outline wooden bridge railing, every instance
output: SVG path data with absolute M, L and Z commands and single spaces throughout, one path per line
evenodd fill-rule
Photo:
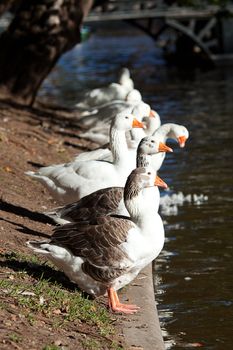
M 183 7 L 174 5 L 168 6 L 164 0 L 145 0 L 141 1 L 125 0 L 109 0 L 109 1 L 91 11 L 85 21 L 87 23 L 100 21 L 125 20 L 144 31 L 156 41 L 169 27 L 176 33 L 178 33 L 177 38 L 181 36 L 188 38 L 193 44 L 188 46 L 193 48 L 194 53 L 200 51 L 212 61 L 220 60 L 224 55 L 233 56 L 233 43 L 232 39 L 233 35 L 233 1 L 229 1 L 224 8 L 220 6 L 208 5 L 208 0 L 201 2 L 202 6 L 198 8 L 190 7 Z M 168 38 L 167 43 L 172 42 Z M 227 14 L 232 16 L 223 16 Z

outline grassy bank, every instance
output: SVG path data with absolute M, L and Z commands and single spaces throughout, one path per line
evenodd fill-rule
M 101 300 L 97 301 L 89 300 L 88 296 L 83 295 L 76 287 L 67 280 L 64 275 L 35 256 L 29 256 L 18 253 L 10 252 L 1 254 L 0 259 L 2 265 L 0 287 L 1 293 L 0 300 L 1 316 L 3 316 L 4 334 L 2 341 L 3 349 L 9 349 L 10 345 L 25 349 L 39 348 L 45 350 L 54 350 L 79 344 L 80 349 L 122 349 L 118 341 L 113 339 L 116 334 L 114 327 L 114 319 L 107 310 Z M 40 346 L 35 339 L 38 335 L 38 331 L 42 333 L 47 328 L 52 336 L 48 336 L 48 340 L 44 340 Z M 25 327 L 32 336 L 30 340 L 25 333 Z

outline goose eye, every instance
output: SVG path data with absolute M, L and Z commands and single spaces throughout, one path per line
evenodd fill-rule
M 152 140 L 151 139 L 151 143 L 154 143 L 156 141 Z
M 151 172 L 146 173 L 149 175 L 151 175 Z
M 129 117 L 127 116 L 125 116 L 125 119 L 129 119 Z

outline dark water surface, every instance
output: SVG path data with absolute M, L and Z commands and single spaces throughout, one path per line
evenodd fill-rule
M 180 149 L 174 144 L 174 153 L 168 156 L 159 174 L 168 184 L 173 192 L 180 192 L 184 195 L 195 194 L 208 196 L 208 200 L 198 205 L 188 201 L 179 207 L 178 214 L 173 216 L 163 215 L 165 221 L 166 241 L 163 252 L 156 261 L 156 298 L 167 349 L 185 349 L 201 346 L 206 349 L 233 350 L 233 276 L 232 205 L 233 184 L 232 180 L 233 118 L 233 67 L 224 67 L 205 72 L 197 70 L 190 73 L 166 66 L 160 51 L 149 37 L 119 22 L 115 27 L 106 26 L 96 29 L 88 41 L 63 56 L 54 70 L 42 86 L 40 94 L 59 103 L 69 106 L 75 104 L 86 89 L 97 87 L 115 80 L 120 67 L 125 66 L 130 69 L 136 87 L 141 91 L 144 101 L 150 104 L 160 114 L 162 122 L 174 122 L 183 124 L 190 130 L 190 138 L 185 149 Z

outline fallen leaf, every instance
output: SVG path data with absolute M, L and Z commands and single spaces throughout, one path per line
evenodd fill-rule
M 7 166 L 3 167 L 3 170 L 10 173 L 13 173 L 13 169 L 11 167 Z
M 15 322 L 17 320 L 17 316 L 16 315 L 12 315 L 10 316 L 11 320 Z
M 188 346 L 191 347 L 203 347 L 204 345 L 204 344 L 197 342 L 195 343 L 189 343 Z
M 5 135 L 1 133 L 0 136 L 0 142 L 7 142 L 8 140 L 6 136 Z
M 20 291 L 17 293 L 22 295 L 29 296 L 35 296 L 36 294 L 32 292 L 28 291 Z
M 62 345 L 62 341 L 60 340 L 55 340 L 54 343 L 54 345 L 58 346 Z
M 61 310 L 59 309 L 54 309 L 53 311 L 53 315 L 54 314 L 58 315 L 61 314 Z
M 39 304 L 42 305 L 44 304 L 44 300 L 45 301 L 43 296 L 40 296 L 39 300 Z
M 49 145 L 56 144 L 58 141 L 55 139 L 49 139 L 47 142 Z

